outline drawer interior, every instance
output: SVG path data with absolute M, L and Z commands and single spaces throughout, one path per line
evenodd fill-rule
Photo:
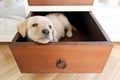
M 70 22 L 77 30 L 78 31 L 73 31 L 73 37 L 69 38 L 65 37 L 65 38 L 60 39 L 60 42 L 67 42 L 65 41 L 70 42 L 85 41 L 85 42 L 88 41 L 106 41 L 108 40 L 106 36 L 105 35 L 104 31 L 99 24 L 93 15 L 92 12 L 88 12 L 89 11 L 85 12 L 30 12 L 33 13 L 29 16 L 43 15 L 44 16 L 50 13 L 62 13 L 67 17 Z M 26 38 L 22 38 L 20 35 L 16 41 L 19 42 L 25 42 L 27 41 Z

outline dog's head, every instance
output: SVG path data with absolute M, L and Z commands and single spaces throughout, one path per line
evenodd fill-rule
M 23 36 L 21 37 L 25 37 L 27 35 L 28 38 L 34 41 L 42 43 L 47 43 L 51 41 L 52 39 L 53 41 L 53 31 L 54 31 L 52 22 L 47 18 L 43 16 L 35 16 L 31 17 L 26 20 L 19 25 L 18 24 L 18 28 L 17 28 L 19 33 Z

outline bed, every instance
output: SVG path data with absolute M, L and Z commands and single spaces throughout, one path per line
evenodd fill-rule
M 10 1 L 7 0 L 7 3 L 5 0 L 1 0 L 0 3 L 0 42 L 10 42 L 13 38 L 17 31 L 16 32 L 17 24 L 18 24 L 24 20 L 26 16 L 25 15 L 24 5 L 22 1 L 23 0 L 14 1 L 16 0 L 8 0 Z

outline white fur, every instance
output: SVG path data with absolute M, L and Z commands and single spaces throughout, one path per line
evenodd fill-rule
M 60 13 L 53 13 L 49 14 L 45 16 L 37 16 L 31 17 L 29 18 L 18 26 L 18 31 L 24 38 L 27 32 L 28 34 L 28 38 L 32 39 L 34 41 L 42 43 L 54 42 L 58 42 L 60 39 L 66 35 L 67 37 L 72 37 L 73 33 L 72 35 L 72 29 L 73 27 L 68 20 L 67 17 Z M 44 35 L 41 33 L 43 29 L 48 29 L 50 33 L 49 34 L 48 38 L 46 39 L 42 38 L 42 39 L 40 38 Z M 37 27 L 32 27 L 31 25 L 35 23 L 39 24 L 38 25 Z M 50 25 L 53 27 L 51 29 L 47 26 Z M 65 35 L 65 28 L 67 31 L 67 32 Z

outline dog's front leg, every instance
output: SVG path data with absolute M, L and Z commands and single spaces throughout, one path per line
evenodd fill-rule
M 54 39 L 50 41 L 52 42 L 58 42 L 58 39 L 57 38 L 52 38 Z
M 72 25 L 68 25 L 67 27 L 66 25 L 67 34 L 66 32 L 67 37 L 72 37 L 73 33 L 72 35 Z

